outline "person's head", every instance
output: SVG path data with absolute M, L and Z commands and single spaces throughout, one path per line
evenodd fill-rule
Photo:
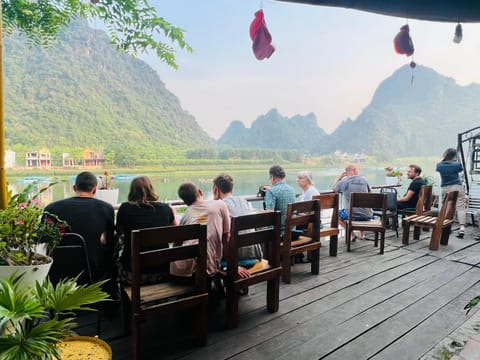
M 272 184 L 276 184 L 278 182 L 283 180 L 286 176 L 285 170 L 284 170 L 282 166 L 278 165 L 271 166 L 269 170 L 270 180 Z
M 347 175 L 348 176 L 353 176 L 358 175 L 358 169 L 356 165 L 354 164 L 348 164 L 345 168 L 345 172 Z
M 419 176 L 420 176 L 422 170 L 420 166 L 414 164 L 410 164 L 408 169 L 407 171 L 407 175 L 408 179 L 414 179 Z
M 130 188 L 128 196 L 128 201 L 140 204 L 147 204 L 151 201 L 157 201 L 159 198 L 154 189 L 151 181 L 148 177 L 144 176 L 140 176 L 133 179 L 130 185 Z
M 230 175 L 223 173 L 215 177 L 213 181 L 213 191 L 214 199 L 220 199 L 224 197 L 224 195 L 232 194 L 234 183 L 233 179 Z
M 92 173 L 87 171 L 79 173 L 76 177 L 75 183 L 73 187 L 73 188 L 76 193 L 89 193 L 92 197 L 95 194 L 98 181 L 97 182 L 97 177 Z
M 309 188 L 309 187 L 313 185 L 312 176 L 311 172 L 307 171 L 300 171 L 297 175 L 297 182 L 300 188 L 301 188 L 305 190 Z
M 457 158 L 457 150 L 453 148 L 447 148 L 443 154 L 443 160 L 441 161 L 447 161 L 456 160 Z
M 190 182 L 186 182 L 181 184 L 178 190 L 178 195 L 187 206 L 189 206 L 198 200 L 202 200 L 203 199 L 203 195 L 201 190 L 194 184 Z

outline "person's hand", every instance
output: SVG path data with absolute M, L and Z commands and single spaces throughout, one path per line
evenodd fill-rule
M 250 276 L 250 275 L 249 271 L 245 268 L 241 266 L 238 266 L 238 267 L 237 271 L 240 277 L 243 278 L 249 278 Z
M 267 191 L 270 190 L 271 186 L 267 185 L 266 184 L 263 188 L 263 191 Z

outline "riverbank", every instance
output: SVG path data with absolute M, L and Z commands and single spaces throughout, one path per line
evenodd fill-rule
M 224 161 L 205 161 L 199 160 L 195 162 L 187 161 L 173 165 L 122 167 L 111 166 L 97 167 L 84 167 L 64 168 L 60 167 L 42 168 L 33 168 L 19 167 L 7 169 L 7 177 L 14 179 L 27 176 L 40 176 L 66 178 L 77 174 L 82 171 L 91 171 L 95 173 L 101 173 L 106 169 L 111 175 L 121 174 L 144 175 L 158 177 L 174 177 L 183 176 L 186 174 L 194 174 L 199 176 L 211 174 L 213 172 L 225 172 L 246 173 L 254 171 L 267 171 L 270 166 L 275 163 L 279 163 L 291 171 L 309 170 L 322 171 L 328 171 L 332 169 L 342 169 L 344 165 L 350 162 L 354 162 L 352 159 L 346 156 L 307 158 L 302 162 L 296 162 L 276 161 L 268 162 L 251 160 L 251 161 L 240 160 Z M 387 162 L 377 162 L 372 159 L 368 159 L 358 163 L 359 169 L 382 169 L 388 165 L 396 169 L 405 169 L 412 163 L 417 164 L 423 168 L 425 175 L 433 175 L 436 162 L 440 161 L 440 158 L 428 157 L 421 157 L 417 158 L 410 157 L 406 158 L 399 158 L 393 161 Z

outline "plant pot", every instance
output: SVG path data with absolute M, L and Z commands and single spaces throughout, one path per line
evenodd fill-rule
M 385 184 L 388 185 L 397 185 L 398 183 L 398 179 L 395 175 L 395 177 L 387 176 L 385 178 Z
M 97 189 L 96 192 L 95 196 L 96 198 L 104 201 L 109 203 L 113 206 L 117 205 L 118 203 L 119 189 L 117 188 L 115 189 Z
M 104 341 L 96 337 L 82 336 L 72 336 L 65 339 L 58 345 L 61 351 L 60 360 L 88 360 L 92 359 L 99 360 L 112 360 L 112 351 L 109 345 Z
M 34 255 L 39 259 L 43 259 L 45 263 L 33 265 L 20 265 L 16 266 L 4 265 L 0 266 L 0 278 L 8 278 L 15 273 L 18 275 L 23 274 L 24 275 L 20 283 L 24 286 L 34 286 L 37 280 L 40 284 L 45 280 L 47 276 L 53 261 L 50 257 L 44 255 L 38 254 Z

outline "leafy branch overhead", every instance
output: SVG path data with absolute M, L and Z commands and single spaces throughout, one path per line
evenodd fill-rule
M 2 0 L 3 24 L 5 34 L 9 35 L 17 31 L 24 33 L 32 45 L 38 45 L 47 46 L 56 41 L 60 31 L 66 30 L 68 25 L 78 17 L 91 20 L 98 19 L 104 23 L 113 44 L 120 50 L 132 55 L 154 51 L 158 57 L 172 67 L 177 68 L 174 45 L 191 52 L 192 48 L 184 41 L 184 30 L 174 26 L 163 18 L 158 15 L 156 9 L 145 0 Z

